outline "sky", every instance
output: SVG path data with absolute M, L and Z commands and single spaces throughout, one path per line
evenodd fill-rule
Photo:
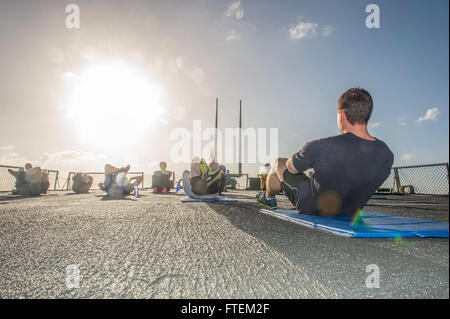
M 339 96 L 350 87 L 366 88 L 373 97 L 374 107 L 369 126 L 370 133 L 388 144 L 395 156 L 395 165 L 407 165 L 448 162 L 449 146 L 449 30 L 448 1 L 325 1 L 204 0 L 128 1 L 42 1 L 2 0 L 0 6 L 0 164 L 20 166 L 29 161 L 44 168 L 67 171 L 101 171 L 106 162 L 121 166 L 130 163 L 133 170 L 151 172 L 162 159 L 170 163 L 168 167 L 179 171 L 188 167 L 188 163 L 175 163 L 171 155 L 177 142 L 173 135 L 181 130 L 193 134 L 194 120 L 199 120 L 203 129 L 214 126 L 215 99 L 219 98 L 219 126 L 221 130 L 238 127 L 239 103 L 242 99 L 243 129 L 277 128 L 277 156 L 290 156 L 310 140 L 339 134 L 336 122 L 336 106 Z M 380 28 L 366 28 L 366 6 L 374 2 L 379 6 Z M 66 22 L 73 11 L 65 11 L 70 2 L 79 7 L 79 28 L 68 28 Z M 254 175 L 265 161 L 258 158 L 254 163 L 244 159 L 244 172 Z M 227 165 L 233 173 L 237 166 L 235 162 Z

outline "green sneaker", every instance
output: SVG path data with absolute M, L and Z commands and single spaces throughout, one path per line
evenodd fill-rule
M 277 203 L 276 198 L 268 199 L 266 197 L 266 192 L 264 191 L 265 192 L 261 192 L 256 195 L 256 199 L 259 204 L 269 209 L 277 209 Z

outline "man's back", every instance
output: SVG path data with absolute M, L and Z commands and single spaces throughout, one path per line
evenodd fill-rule
M 299 198 L 296 209 L 301 213 L 307 213 L 311 214 L 318 213 L 328 215 L 339 213 L 352 213 L 365 205 L 372 195 L 388 176 L 393 163 L 393 155 L 385 143 L 379 140 L 371 140 L 363 139 L 351 133 L 346 133 L 341 135 L 317 140 L 307 143 L 300 152 L 296 153 L 293 158 L 293 163 L 297 170 L 302 171 L 312 167 L 315 173 L 310 181 L 303 182 L 297 185 Z

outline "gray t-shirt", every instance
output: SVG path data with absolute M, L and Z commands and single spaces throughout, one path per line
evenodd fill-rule
M 329 215 L 352 213 L 364 206 L 373 194 L 382 184 L 389 175 L 393 162 L 393 154 L 385 143 L 380 140 L 372 141 L 360 138 L 350 132 L 341 135 L 315 140 L 305 144 L 303 148 L 293 156 L 293 165 L 300 172 L 313 168 L 315 172 L 312 179 L 297 183 L 296 207 L 299 213 Z

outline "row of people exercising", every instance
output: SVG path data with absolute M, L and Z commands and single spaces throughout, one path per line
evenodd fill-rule
M 191 183 L 193 192 L 200 195 L 222 192 L 225 186 L 225 167 L 213 160 L 208 163 L 203 159 L 195 158 L 191 165 Z M 107 163 L 104 169 L 104 182 L 98 184 L 99 188 L 111 196 L 126 196 L 133 192 L 135 188 L 142 184 L 143 176 L 138 176 L 128 177 L 128 173 L 130 169 L 130 165 L 119 168 Z M 12 194 L 23 195 L 36 195 L 45 194 L 49 187 L 49 179 L 47 173 L 43 171 L 38 167 L 34 167 L 28 162 L 24 167 L 15 171 L 9 168 L 8 172 L 16 178 L 15 188 Z M 167 170 L 167 162 L 160 162 L 160 170 L 154 172 L 152 179 L 152 188 L 154 193 L 167 193 L 174 187 L 175 181 L 175 173 Z M 77 172 L 72 178 L 72 190 L 79 194 L 88 193 L 92 186 L 94 181 L 93 177 L 87 173 Z
M 394 158 L 393 154 L 385 143 L 369 134 L 367 127 L 373 108 L 372 96 L 366 90 L 359 88 L 352 88 L 343 93 L 337 102 L 337 124 L 341 134 L 308 142 L 297 152 L 289 158 L 278 158 L 271 167 L 269 172 L 261 177 L 266 189 L 259 193 L 256 199 L 258 203 L 270 209 L 277 209 L 276 195 L 282 190 L 299 213 L 329 215 L 354 213 L 364 207 L 372 195 L 382 184 L 390 174 Z M 207 163 L 201 159 L 196 159 L 192 162 L 190 179 L 193 192 L 200 195 L 221 192 L 225 184 L 224 167 L 215 162 Z M 128 180 L 126 176 L 129 166 L 121 169 L 105 165 L 105 182 L 101 188 L 109 193 L 114 192 L 126 194 L 132 191 L 135 185 L 139 185 L 142 179 Z M 26 180 L 28 171 L 15 172 L 20 188 Z M 43 176 L 38 182 L 37 191 L 46 183 Z M 163 165 L 159 180 L 168 175 L 164 173 L 168 165 Z M 160 183 L 161 191 L 168 191 L 169 185 Z

